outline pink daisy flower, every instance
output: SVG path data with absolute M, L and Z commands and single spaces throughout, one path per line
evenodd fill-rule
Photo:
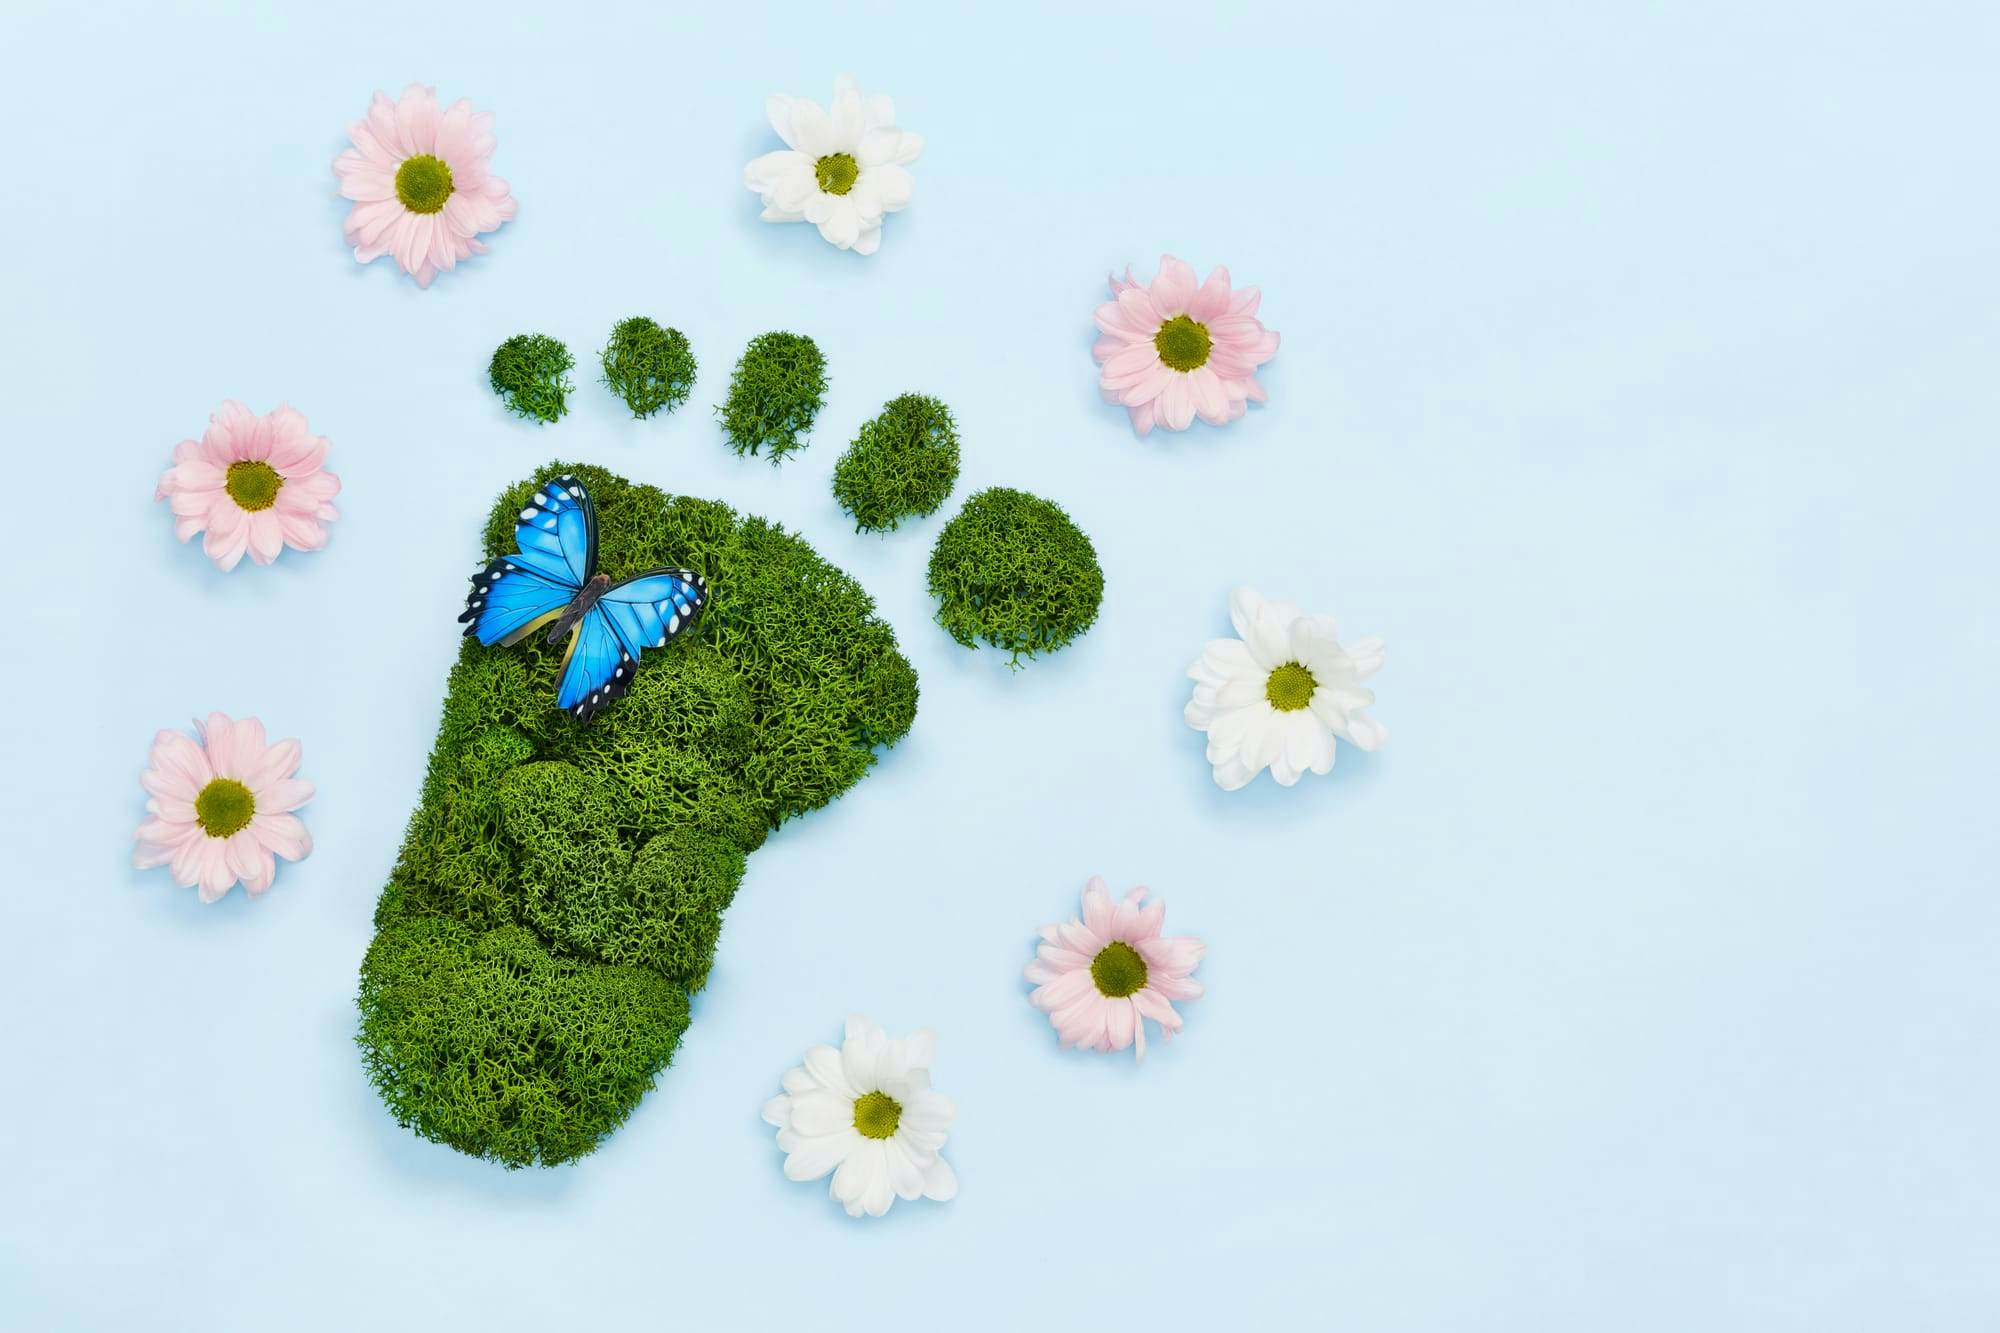
M 516 216 L 516 203 L 505 180 L 489 173 L 489 163 L 496 144 L 492 113 L 474 113 L 464 98 L 440 113 L 434 89 L 412 83 L 394 103 L 382 92 L 375 93 L 366 118 L 348 127 L 353 148 L 342 152 L 333 163 L 342 196 L 355 202 L 343 227 L 359 263 L 390 255 L 425 288 L 436 273 L 488 248 L 476 238 Z
M 1150 286 L 1140 285 L 1127 269 L 1126 278 L 1110 277 L 1112 300 L 1096 307 L 1095 324 L 1102 334 L 1092 351 L 1101 366 L 1100 389 L 1106 400 L 1126 406 L 1137 434 L 1146 436 L 1157 424 L 1171 430 L 1185 430 L 1196 416 L 1217 427 L 1245 415 L 1247 401 L 1266 401 L 1254 371 L 1276 354 L 1280 338 L 1254 318 L 1262 297 L 1255 286 L 1232 292 L 1227 268 L 1217 267 L 1198 287 L 1192 267 L 1171 256 L 1163 256 L 1158 274 Z
M 167 864 L 177 885 L 196 888 L 203 903 L 217 902 L 239 879 L 253 897 L 272 885 L 277 855 L 294 862 L 311 853 L 311 837 L 292 811 L 313 798 L 314 786 L 295 777 L 301 758 L 301 745 L 293 738 L 266 745 L 263 724 L 254 717 L 237 722 L 218 712 L 194 724 L 200 744 L 179 731 L 163 730 L 156 735 L 141 784 L 150 796 L 145 806 L 151 816 L 137 828 L 133 865 L 144 869 Z
M 1144 1019 L 1152 1018 L 1170 1038 L 1184 1023 L 1170 1001 L 1199 999 L 1204 988 L 1190 976 L 1205 954 L 1205 944 L 1191 936 L 1163 937 L 1164 904 L 1158 901 L 1142 906 L 1149 890 L 1136 887 L 1114 908 L 1103 877 L 1092 877 L 1083 892 L 1083 918 L 1043 927 L 1036 960 L 1027 965 L 1023 975 L 1036 986 L 1030 1003 L 1048 1013 L 1064 1047 L 1084 1047 L 1101 1052 L 1136 1046 L 1137 1059 L 1145 1055 Z
M 340 478 L 322 467 L 329 441 L 311 434 L 303 415 L 286 405 L 261 418 L 233 399 L 222 404 L 200 440 L 182 440 L 173 451 L 174 464 L 158 480 L 155 499 L 170 501 L 180 541 L 204 532 L 203 551 L 225 572 L 233 569 L 247 551 L 255 563 L 269 565 L 286 545 L 302 551 L 320 550 L 328 538 L 323 523 L 339 517 L 330 499 L 340 491 Z

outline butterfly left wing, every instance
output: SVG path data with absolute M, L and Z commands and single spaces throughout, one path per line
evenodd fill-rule
M 575 597 L 577 589 L 557 584 L 536 569 L 518 561 L 517 557 L 501 557 L 494 560 L 473 577 L 465 608 L 458 619 L 466 625 L 465 636 L 478 638 L 482 644 L 512 646 L 556 619 Z
M 557 583 L 569 583 L 574 591 L 590 580 L 597 563 L 597 526 L 594 503 L 580 480 L 571 474 L 563 474 L 543 484 L 516 518 L 515 535 L 518 554 L 512 559 Z
M 490 561 L 474 578 L 460 622 L 467 623 L 466 635 L 478 638 L 482 644 L 513 645 L 556 618 L 582 590 L 594 571 L 598 549 L 594 504 L 580 480 L 568 473 L 547 481 L 533 493 L 515 521 L 516 552 Z
M 655 570 L 610 587 L 581 617 L 564 660 L 558 688 L 558 706 L 584 722 L 630 689 L 643 649 L 662 647 L 687 628 L 706 601 L 706 585 L 703 577 L 686 570 Z

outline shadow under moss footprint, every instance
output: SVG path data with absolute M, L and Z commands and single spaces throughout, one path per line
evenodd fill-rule
M 556 1164 L 589 1153 L 626 1118 L 670 1059 L 688 1022 L 688 997 L 706 982 L 726 909 L 748 856 L 784 820 L 828 803 L 850 787 L 914 722 L 916 677 L 864 589 L 795 536 L 715 502 L 667 495 L 593 467 L 552 464 L 499 497 L 485 530 L 484 558 L 512 549 L 513 519 L 539 484 L 565 470 L 581 476 L 597 503 L 600 566 L 614 577 L 661 565 L 692 568 L 706 575 L 711 598 L 695 628 L 664 652 L 648 654 L 628 696 L 585 724 L 553 706 L 563 647 L 533 639 L 508 649 L 463 641 L 418 806 L 375 915 L 376 936 L 361 966 L 359 1041 L 371 1079 L 398 1121 L 423 1136 L 510 1166 Z

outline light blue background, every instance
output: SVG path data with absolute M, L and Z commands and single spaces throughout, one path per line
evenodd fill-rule
M 78 6 L 11 2 L 5 20 L 0 431 L 12 469 L 5 789 L 7 880 L 0 1323 L 25 1328 L 1332 1328 L 1366 1330 L 1971 1330 L 2000 1322 L 1994 874 L 1996 377 L 2000 39 L 1987 4 L 1090 5 L 868 5 Z M 508 1173 L 399 1131 L 366 1084 L 353 1044 L 355 968 L 430 745 L 478 525 L 497 491 L 550 457 L 584 460 L 785 521 L 867 584 L 922 677 L 917 727 L 854 792 L 756 853 L 675 1066 L 603 1151 L 570 1169 Z M 829 497 L 831 465 L 862 419 L 912 388 L 945 397 L 964 426 L 964 494 L 1000 482 L 1057 497 L 1097 540 L 1110 587 L 1100 624 L 1072 649 L 1014 675 L 931 625 L 922 567 L 942 516 L 885 539 L 855 536 Z M 1294 790 L 1217 791 L 1180 711 L 1193 658 L 1242 582 L 1388 639 L 1378 710 L 1392 742 Z M 818 1186 L 788 1185 L 758 1105 L 847 1011 L 939 1032 L 961 1198 L 851 1224 Z M 317 851 L 265 897 L 213 906 L 125 865 L 151 733 L 214 707 L 303 739 Z M 521 216 L 431 292 L 345 251 L 330 163 L 372 92 L 420 79 L 492 111 Z M 1259 285 L 1284 348 L 1263 376 L 1273 403 L 1232 427 L 1138 441 L 1095 393 L 1090 317 L 1108 271 L 1166 251 Z M 1038 924 L 1071 912 L 1087 875 L 1150 884 L 1211 948 L 1184 1038 L 1145 1061 L 1063 1054 L 1017 978 Z M 346 485 L 329 549 L 220 576 L 149 498 L 172 447 L 227 397 L 305 411 Z M 846 69 L 928 138 L 914 201 L 870 260 L 758 221 L 739 168 L 774 145 L 761 106 L 772 90 L 824 99 Z M 673 418 L 636 423 L 584 374 L 570 418 L 546 429 L 507 418 L 481 381 L 493 345 L 533 328 L 592 356 L 614 319 L 643 311 L 686 330 L 702 362 L 695 398 Z M 821 339 L 834 383 L 810 449 L 779 469 L 726 452 L 710 411 L 746 338 L 776 326 Z

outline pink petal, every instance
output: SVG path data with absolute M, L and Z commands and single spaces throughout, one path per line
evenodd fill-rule
M 170 873 L 178 886 L 193 887 L 198 883 L 207 857 L 216 841 L 203 835 L 181 843 L 169 866 Z
M 1133 1043 L 1136 1024 L 1136 1015 L 1129 999 L 1113 999 L 1106 1005 L 1107 1034 L 1112 1049 L 1124 1049 Z
M 1183 374 L 1171 374 L 1165 388 L 1160 395 L 1161 424 L 1173 430 L 1183 430 L 1193 423 L 1194 411 L 1194 397 L 1187 376 Z
M 1082 922 L 1072 921 L 1060 925 L 1058 929 L 1066 945 L 1077 952 L 1092 958 L 1104 948 L 1105 940 L 1088 929 Z
M 292 811 L 309 802 L 313 797 L 315 789 L 312 783 L 294 778 L 277 780 L 256 794 L 257 808 L 260 814 L 277 814 Z
M 248 544 L 249 552 L 254 562 L 261 565 L 267 565 L 273 562 L 283 549 L 283 537 L 276 513 L 273 509 L 266 509 L 250 514 Z
M 151 794 L 176 797 L 191 801 L 215 774 L 202 748 L 180 731 L 162 729 L 156 734 L 149 759 L 150 768 L 142 783 Z
M 321 550 L 326 544 L 328 535 L 323 525 L 310 515 L 303 515 L 287 510 L 276 510 L 277 520 L 285 543 L 295 549 L 303 551 Z
M 1173 383 L 1182 377 L 1161 363 L 1156 362 L 1155 366 L 1138 379 L 1127 385 L 1119 397 L 1120 402 L 1129 407 L 1163 398 Z
M 235 882 L 236 876 L 229 866 L 225 848 L 226 840 L 207 838 L 202 841 L 196 854 L 196 870 L 199 898 L 205 903 L 213 903 L 221 898 Z
M 239 734 L 236 724 L 224 713 L 212 712 L 196 723 L 210 765 L 217 776 L 241 780 L 245 766 L 239 749 Z M 254 734 L 261 748 L 262 732 L 260 723 Z
M 1230 276 L 1226 267 L 1219 266 L 1212 270 L 1207 279 L 1191 299 L 1188 312 L 1194 320 L 1206 323 L 1227 313 L 1230 293 Z
M 261 811 L 253 817 L 251 827 L 264 847 L 290 861 L 298 861 L 310 854 L 313 844 L 309 833 L 300 819 L 290 814 L 268 814 Z
M 226 865 L 231 874 L 249 887 L 261 878 L 267 859 L 267 855 L 254 834 L 247 828 L 221 841 Z
M 1149 341 L 1122 346 L 1104 362 L 1100 381 L 1108 388 L 1121 387 L 1147 375 L 1154 368 L 1162 365 L 1157 348 Z
M 1058 977 L 1040 986 L 1031 995 L 1031 1004 L 1045 1011 L 1055 1011 L 1071 1005 L 1084 995 L 1096 992 L 1090 971 L 1080 969 L 1063 973 Z
M 1199 938 L 1190 936 L 1159 937 L 1135 942 L 1134 946 L 1141 954 L 1150 970 L 1173 976 L 1184 976 L 1193 971 L 1205 955 L 1205 944 Z
M 1188 374 L 1196 412 L 1211 425 L 1223 425 L 1229 421 L 1229 398 L 1215 372 L 1205 365 Z
M 1195 274 L 1190 265 L 1172 256 L 1162 256 L 1159 272 L 1150 289 L 1151 303 L 1162 321 L 1187 312 L 1196 290 Z
M 404 91 L 396 106 L 395 114 L 400 143 L 405 149 L 405 156 L 434 153 L 439 116 L 434 88 L 411 83 Z
M 1110 937 L 1114 912 L 1105 880 L 1100 875 L 1087 882 L 1082 899 L 1084 923 L 1094 935 L 1104 939 Z
M 280 740 L 266 747 L 261 745 L 261 733 L 259 739 L 260 748 L 249 756 L 243 780 L 254 794 L 261 794 L 279 780 L 293 776 L 299 767 L 303 751 L 298 740 L 291 738 Z
M 1155 303 L 1146 291 L 1134 288 L 1121 293 L 1116 300 L 1121 320 L 1125 325 L 1149 338 L 1155 334 L 1164 320 Z

